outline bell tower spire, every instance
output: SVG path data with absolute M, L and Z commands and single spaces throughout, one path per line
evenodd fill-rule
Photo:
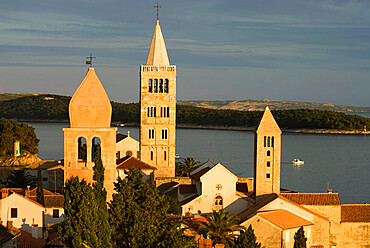
M 158 16 L 159 4 L 157 4 L 157 20 L 146 64 L 140 66 L 140 102 L 141 106 L 140 123 L 140 159 L 145 162 L 157 168 L 155 172 L 155 177 L 175 177 L 175 158 L 176 126 L 176 66 L 170 65 L 165 44 L 159 23 Z

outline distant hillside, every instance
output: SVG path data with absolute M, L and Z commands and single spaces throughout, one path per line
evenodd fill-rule
M 20 98 L 18 94 L 14 96 L 6 95 L 13 99 L 0 101 L 0 117 L 25 121 L 63 122 L 69 120 L 68 113 L 68 107 L 71 97 L 65 96 L 46 94 L 38 94 L 34 95 L 27 95 Z M 323 129 L 356 131 L 362 131 L 365 126 L 370 127 L 370 119 L 356 115 L 349 115 L 344 113 L 333 111 L 313 109 L 296 109 L 274 110 L 272 112 L 277 122 L 282 129 L 291 130 L 301 129 L 310 130 Z M 179 104 L 177 106 L 177 125 L 182 126 L 202 128 L 223 128 L 228 129 L 235 128 L 244 129 L 248 128 L 250 130 L 257 126 L 263 112 L 261 111 L 245 111 L 222 109 L 215 109 Z M 112 122 L 121 123 L 129 123 L 138 124 L 140 116 L 140 108 L 139 103 L 123 103 L 111 102 L 112 106 Z M 265 107 L 266 103 L 256 101 L 255 106 L 262 105 L 261 110 Z M 269 104 L 273 109 L 274 103 L 270 102 Z M 221 101 L 212 101 L 221 105 Z
M 231 100 L 221 101 L 194 100 L 193 100 L 182 100 L 177 102 L 178 104 L 189 105 L 199 107 L 214 109 L 226 109 L 246 111 L 261 111 L 265 109 L 267 102 L 271 109 L 277 110 L 290 109 L 314 109 L 335 111 L 342 112 L 370 112 L 370 107 L 343 106 L 339 105 L 335 105 L 328 103 L 297 102 L 285 101 L 276 101 L 264 100 L 260 101 L 256 100 L 247 100 L 235 101 Z

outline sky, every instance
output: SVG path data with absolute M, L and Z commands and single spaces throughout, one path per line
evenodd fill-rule
M 358 106 L 370 106 L 370 0 L 235 0 L 231 1 L 205 0 L 172 0 L 160 2 L 160 23 L 167 47 L 170 63 L 177 66 L 177 99 L 216 100 L 232 100 L 261 99 L 316 102 Z M 0 0 L 0 93 L 45 93 L 73 95 L 88 70 L 84 59 L 92 53 L 96 58 L 92 63 L 111 100 L 119 102 L 139 102 L 139 70 L 141 63 L 145 65 L 156 20 L 156 1 L 140 0 L 108 0 L 102 1 L 80 0 Z

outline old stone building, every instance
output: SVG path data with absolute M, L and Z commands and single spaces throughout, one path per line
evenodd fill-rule
M 113 192 L 113 183 L 116 179 L 116 128 L 111 128 L 111 121 L 112 107 L 104 88 L 96 74 L 94 68 L 90 67 L 85 77 L 73 96 L 70 102 L 69 106 L 70 128 L 63 128 L 64 134 L 64 181 L 74 176 L 85 179 L 89 182 L 93 182 L 93 178 L 94 156 L 101 154 L 101 158 L 105 169 L 105 179 L 104 186 L 108 193 L 108 199 Z
M 164 40 L 158 20 L 157 20 L 147 60 L 146 65 L 141 65 L 140 70 L 140 102 L 141 106 L 140 121 L 140 159 L 144 162 L 156 167 L 155 177 L 175 177 L 175 153 L 176 131 L 176 66 L 170 65 Z

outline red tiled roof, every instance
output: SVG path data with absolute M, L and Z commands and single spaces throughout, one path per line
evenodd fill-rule
M 117 143 L 122 140 L 128 137 L 129 136 L 125 135 L 119 133 L 117 134 L 116 135 L 116 143 Z
M 43 248 L 46 244 L 47 243 L 46 240 L 39 238 L 33 238 L 31 234 L 22 230 L 21 229 L 21 234 L 19 238 L 19 247 L 22 248 Z
M 190 185 L 181 185 L 177 186 L 179 187 L 179 190 L 180 194 L 186 194 L 193 193 L 197 193 L 197 190 L 196 185 L 192 184 Z
M 180 202 L 179 203 L 180 206 L 182 206 L 186 204 L 199 197 L 199 196 L 201 196 L 196 194 Z
M 142 169 L 156 170 L 156 167 L 150 165 L 134 157 L 128 156 L 125 157 L 118 160 L 117 161 L 117 165 L 116 169 L 120 170 L 131 169 L 131 168 Z
M 368 204 L 348 204 L 344 205 L 341 205 L 341 222 L 364 222 L 369 223 L 370 221 L 370 205 Z
M 237 215 L 239 218 L 239 223 L 242 223 L 248 219 L 250 215 L 254 214 L 256 211 L 279 197 L 278 196 L 277 194 L 271 194 L 267 196 L 259 202 L 256 205 L 246 209 Z
M 280 209 L 282 210 L 271 211 L 257 214 L 261 217 L 265 219 L 275 225 L 284 230 L 287 229 L 303 226 L 312 225 L 313 223 L 302 218 L 284 209 Z
M 281 195 L 287 199 L 288 199 L 301 205 L 340 205 L 340 201 L 338 193 L 282 193 Z
M 203 169 L 196 173 L 190 176 L 193 178 L 194 178 L 194 179 L 199 181 L 201 176 L 202 176 L 211 169 L 213 168 L 207 167 Z
M 60 195 L 59 193 L 55 193 L 51 191 L 44 189 L 43 188 L 44 196 L 55 195 Z M 29 191 L 29 195 L 30 197 L 35 196 L 37 196 L 37 187 Z
M 64 200 L 64 196 L 62 195 L 44 195 L 45 208 L 63 208 Z M 36 196 L 32 196 L 28 198 L 35 201 L 37 200 L 37 198 Z

